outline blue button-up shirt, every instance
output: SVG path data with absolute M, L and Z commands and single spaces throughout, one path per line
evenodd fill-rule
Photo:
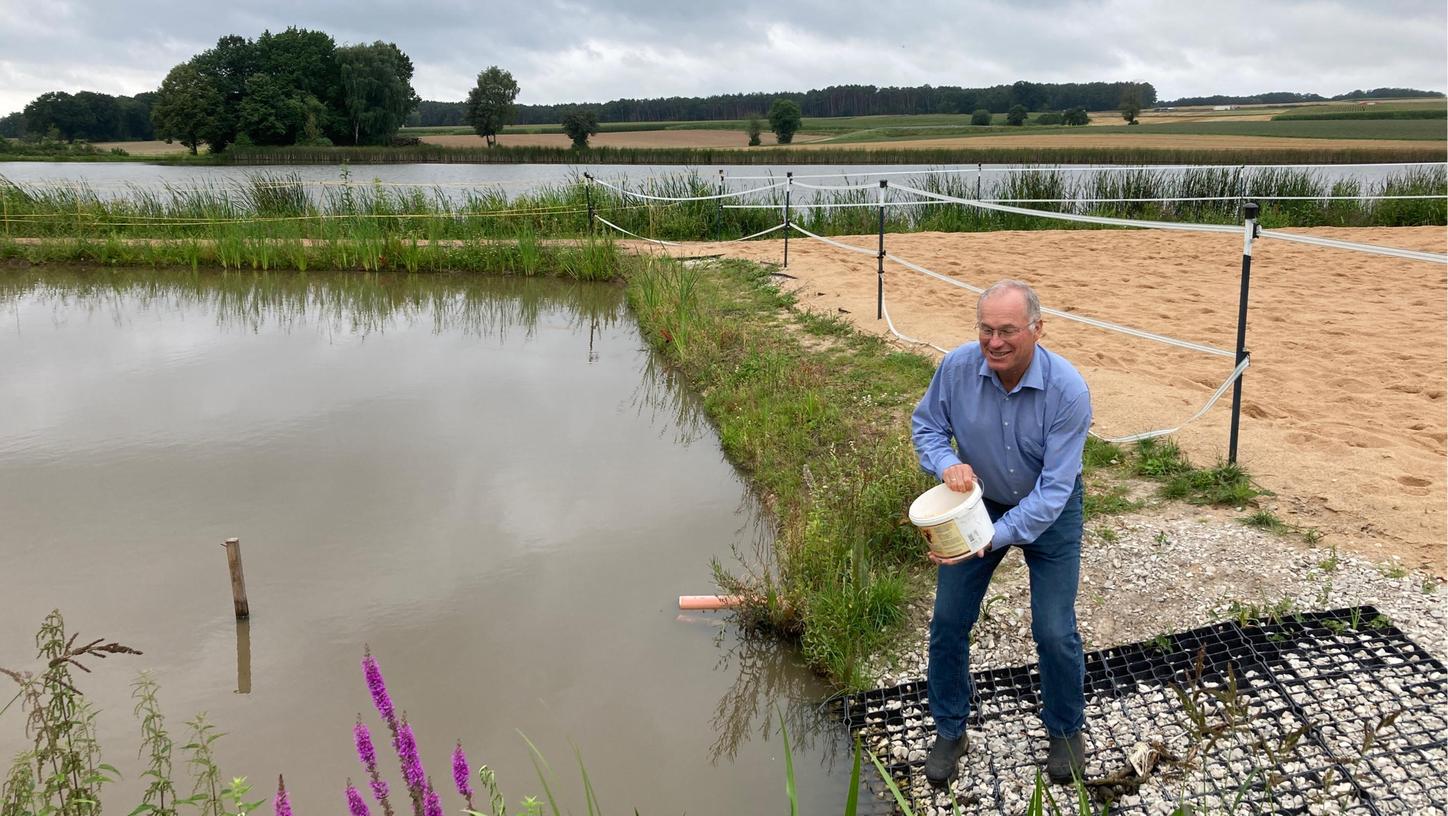
M 912 437 L 922 468 L 940 478 L 946 469 L 963 462 L 970 465 L 983 485 L 985 497 L 1004 505 L 1014 505 L 995 524 L 991 549 L 1033 541 L 1057 519 L 1070 496 L 1082 469 L 1082 455 L 1092 416 L 1089 392 L 1083 378 L 1063 357 L 1037 345 L 1030 364 L 1017 386 L 1008 392 L 988 366 L 978 342 L 958 346 L 943 359 L 912 417 Z

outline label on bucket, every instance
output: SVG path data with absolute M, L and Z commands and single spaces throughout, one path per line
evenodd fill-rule
M 926 539 L 932 552 L 943 558 L 953 558 L 969 552 L 979 551 L 988 543 L 980 530 L 974 528 L 963 530 L 961 526 L 952 520 L 938 526 L 921 528 L 922 534 Z

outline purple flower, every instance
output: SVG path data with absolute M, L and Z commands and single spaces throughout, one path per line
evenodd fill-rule
M 452 756 L 453 776 L 458 793 L 468 800 L 470 808 L 473 795 L 473 791 L 469 784 L 470 774 L 468 763 L 460 740 L 456 746 Z
M 360 715 L 354 729 L 354 739 L 358 755 L 365 769 L 371 774 L 376 773 L 376 755 L 369 729 L 361 720 Z
M 429 780 L 424 799 L 424 816 L 445 816 L 440 802 L 440 798 L 433 788 Z
M 283 777 L 279 774 L 278 783 L 278 789 L 274 801 L 275 816 L 292 816 L 292 810 L 285 787 Z
M 425 774 L 420 759 L 414 735 L 411 727 L 404 718 L 399 726 L 397 741 L 395 746 L 401 763 L 404 779 L 410 790 L 421 791 L 425 784 Z
M 346 795 L 351 816 L 370 816 L 370 812 L 360 792 L 353 786 L 349 779 L 346 789 Z
M 365 679 L 375 705 L 383 720 L 393 727 L 396 719 L 394 706 L 389 694 L 377 663 L 368 650 L 365 654 L 362 664 Z

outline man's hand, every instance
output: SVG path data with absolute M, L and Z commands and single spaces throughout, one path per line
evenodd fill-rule
M 947 468 L 942 474 L 944 483 L 953 491 L 965 493 L 970 492 L 975 482 L 974 470 L 967 464 L 959 464 Z

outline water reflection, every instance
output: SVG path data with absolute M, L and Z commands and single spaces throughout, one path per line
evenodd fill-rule
M 430 322 L 433 333 L 459 332 L 465 335 L 507 341 L 511 332 L 522 331 L 526 339 L 536 334 L 540 313 L 566 314 L 569 328 L 589 326 L 589 360 L 596 361 L 595 338 L 625 318 L 625 304 L 617 286 L 467 275 L 401 275 L 368 273 L 232 272 L 112 269 L 88 270 L 37 268 L 0 271 L 0 303 L 27 298 L 50 306 L 56 315 L 109 313 L 118 322 L 130 311 L 214 312 L 219 326 L 256 332 L 274 327 L 287 332 L 310 324 L 326 332 L 365 336 L 386 331 L 390 326 Z

